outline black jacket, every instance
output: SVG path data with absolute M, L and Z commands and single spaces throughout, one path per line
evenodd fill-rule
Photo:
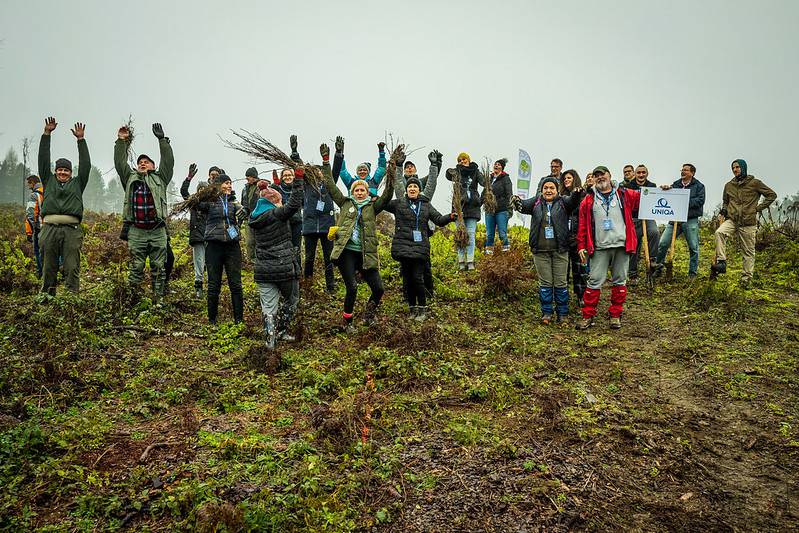
M 451 221 L 450 214 L 442 215 L 422 196 L 417 201 L 419 205 L 418 225 L 416 214 L 411 208 L 407 198 L 391 200 L 384 209 L 393 214 L 395 219 L 395 231 L 391 248 L 392 257 L 396 260 L 405 259 L 426 259 L 430 257 L 429 231 L 427 231 L 428 219 L 439 226 L 443 226 Z M 421 242 L 414 242 L 413 232 L 418 228 L 420 232 Z
M 555 198 L 551 208 L 551 223 L 553 227 L 557 246 L 559 252 L 565 252 L 569 251 L 570 244 L 569 217 L 571 213 L 577 211 L 582 195 L 577 193 L 569 196 Z M 546 224 L 547 216 L 546 202 L 541 195 L 522 201 L 521 213 L 531 215 L 531 225 L 529 235 L 529 244 L 533 253 L 538 252 L 538 239 L 542 224 Z
M 336 214 L 335 205 L 331 196 L 325 185 L 321 183 L 318 189 L 311 186 L 306 187 L 304 193 L 304 201 L 302 215 L 302 233 L 305 235 L 319 233 L 327 233 L 331 226 L 335 225 L 335 218 Z M 317 208 L 320 201 L 323 202 L 323 210 L 318 210 Z M 338 182 L 338 176 L 333 176 L 334 182 Z
M 497 212 L 510 211 L 509 203 L 513 193 L 513 186 L 510 176 L 503 171 L 498 177 L 490 176 L 486 179 L 491 183 L 491 188 L 496 200 Z M 483 198 L 485 194 L 485 188 L 483 191 Z
M 694 177 L 687 187 L 684 187 L 681 179 L 676 180 L 672 185 L 672 188 L 677 189 L 681 189 L 685 188 L 690 189 L 689 206 L 687 218 L 689 219 L 702 217 L 703 213 L 703 209 L 705 201 L 705 186 L 698 180 Z
M 283 205 L 287 205 L 291 196 L 294 182 L 290 185 L 286 184 L 282 182 L 278 185 L 270 185 L 270 187 L 280 192 Z M 293 225 L 298 224 L 302 224 L 303 220 L 303 214 L 301 209 L 299 209 L 290 217 L 290 223 Z
M 298 212 L 303 203 L 304 189 L 304 180 L 295 179 L 288 203 L 280 207 L 276 207 L 249 219 L 249 228 L 254 233 L 256 242 L 255 250 L 254 278 L 257 283 L 274 282 L 280 282 L 298 279 L 300 274 L 300 265 L 291 240 L 292 234 L 289 220 Z
M 481 216 L 481 210 L 482 198 L 478 191 L 478 184 L 483 185 L 483 175 L 476 163 L 472 162 L 467 168 L 459 165 L 446 171 L 446 176 L 448 180 L 453 182 L 453 187 L 461 186 L 461 207 L 464 219 L 469 218 L 480 220 Z M 455 205 L 452 210 L 455 211 Z
M 241 236 L 240 219 L 246 214 L 246 210 L 242 208 L 241 204 L 235 201 L 235 197 L 232 193 L 227 199 L 228 204 L 227 217 L 225 214 L 223 195 L 213 202 L 202 202 L 197 205 L 197 210 L 206 214 L 204 237 L 204 241 L 219 241 L 223 242 L 236 241 L 241 241 Z M 228 231 L 228 227 L 235 227 L 235 237 L 231 237 Z
M 205 240 L 206 213 L 199 211 L 195 206 L 190 209 L 189 240 L 190 245 L 202 244 Z M 184 200 L 188 199 L 190 195 L 189 191 L 190 179 L 185 179 L 182 184 L 180 190 L 181 195 Z M 208 185 L 205 183 L 201 182 L 198 186 L 198 190 Z

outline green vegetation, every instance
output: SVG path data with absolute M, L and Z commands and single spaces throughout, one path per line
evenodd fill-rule
M 191 254 L 181 222 L 172 227 L 176 277 L 164 307 L 151 306 L 147 291 L 130 291 L 126 285 L 126 252 L 116 216 L 87 216 L 81 293 L 40 301 L 17 214 L 0 217 L 0 269 L 0 529 L 56 531 L 112 530 L 285 531 L 540 529 L 643 530 L 798 529 L 799 472 L 799 334 L 796 244 L 778 235 L 759 253 L 753 288 L 744 292 L 737 286 L 738 255 L 731 256 L 729 274 L 713 284 L 707 279 L 712 239 L 707 228 L 702 233 L 701 278 L 688 285 L 686 245 L 678 240 L 674 280 L 631 290 L 621 331 L 610 331 L 604 321 L 586 332 L 540 325 L 535 282 L 524 229 L 513 228 L 514 253 L 487 259 L 478 254 L 478 272 L 459 275 L 447 229 L 432 238 L 436 295 L 431 319 L 421 324 L 406 320 L 398 268 L 389 256 L 386 235 L 380 257 L 386 295 L 378 326 L 349 338 L 338 331 L 342 296 L 327 297 L 321 277 L 303 286 L 296 342 L 270 354 L 261 349 L 260 315 L 252 277 L 245 272 L 246 324 L 208 327 L 203 303 L 192 299 Z M 221 308 L 221 319 L 230 319 L 230 308 Z

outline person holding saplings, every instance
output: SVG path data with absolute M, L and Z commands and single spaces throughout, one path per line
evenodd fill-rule
M 418 321 L 424 321 L 427 317 L 427 304 L 424 275 L 425 267 L 430 257 L 430 247 L 427 227 L 429 220 L 439 226 L 444 226 L 456 218 L 455 212 L 444 216 L 438 212 L 421 193 L 421 181 L 414 175 L 405 180 L 406 193 L 404 198 L 390 201 L 386 206 L 385 210 L 395 215 L 395 229 L 391 249 L 392 257 L 400 263 L 404 293 L 409 306 L 410 316 Z M 429 157 L 431 164 L 437 160 L 436 152 L 431 152 Z
M 255 241 L 254 279 L 258 287 L 263 318 L 263 323 L 267 349 L 274 349 L 277 340 L 290 341 L 295 340 L 288 332 L 290 322 L 296 310 L 299 294 L 300 265 L 293 246 L 290 219 L 302 206 L 304 194 L 304 169 L 300 167 L 294 171 L 294 181 L 288 204 L 283 206 L 281 194 L 263 181 L 258 182 L 259 198 L 249 218 L 249 230 Z
M 42 257 L 42 293 L 55 295 L 59 263 L 63 262 L 65 285 L 69 291 L 79 292 L 80 254 L 83 238 L 83 231 L 80 225 L 83 217 L 83 192 L 87 185 L 91 167 L 91 161 L 85 137 L 85 125 L 77 122 L 71 131 L 77 140 L 79 159 L 78 175 L 73 177 L 72 163 L 68 159 L 60 158 L 55 162 L 55 174 L 50 170 L 51 160 L 50 145 L 51 135 L 58 125 L 54 117 L 48 117 L 45 122 L 44 132 L 41 138 L 38 157 L 39 171 L 43 187 L 41 210 L 42 228 L 39 237 L 39 244 Z
M 120 127 L 114 149 L 114 163 L 125 193 L 123 208 L 123 221 L 130 225 L 127 238 L 131 259 L 128 282 L 135 289 L 143 281 L 145 264 L 149 257 L 152 282 L 153 302 L 155 303 L 164 296 L 166 279 L 165 266 L 167 259 L 167 187 L 173 176 L 174 156 L 169 140 L 165 135 L 161 124 L 155 123 L 151 128 L 159 143 L 161 161 L 157 170 L 153 160 L 145 154 L 138 155 L 136 169 L 131 168 L 127 162 L 130 132 L 127 126 Z
M 369 286 L 371 293 L 364 316 L 364 324 L 368 326 L 374 323 L 378 309 L 384 290 L 379 271 L 378 242 L 375 219 L 389 201 L 393 190 L 393 176 L 388 172 L 384 189 L 379 198 L 370 197 L 368 183 L 364 180 L 356 180 L 350 185 L 350 196 L 344 196 L 333 181 L 329 160 L 329 147 L 323 143 L 319 148 L 323 159 L 322 170 L 325 184 L 335 202 L 340 208 L 337 225 L 330 228 L 329 238 L 335 242 L 331 256 L 338 266 L 346 288 L 343 313 L 345 329 L 348 333 L 354 332 L 353 319 L 353 312 L 357 294 L 356 272 L 360 273 L 362 278 Z
M 259 198 L 258 179 L 258 173 L 256 167 L 250 167 L 245 172 L 246 183 L 241 194 L 241 204 L 250 211 L 254 208 Z M 253 262 L 255 259 L 255 240 L 248 228 L 245 242 L 248 256 Z
M 194 206 L 190 208 L 189 239 L 189 243 L 192 249 L 194 271 L 195 279 L 194 277 L 195 298 L 199 299 L 203 297 L 203 283 L 205 271 L 205 250 L 206 246 L 205 237 L 205 227 L 206 223 L 205 214 Z M 189 197 L 189 187 L 191 180 L 197 173 L 197 165 L 192 163 L 189 168 L 188 174 L 181 186 L 180 191 L 182 198 L 186 201 Z M 207 182 L 202 182 L 198 184 L 197 189 L 198 192 L 202 189 L 213 184 L 214 180 L 221 174 L 220 169 L 215 166 L 211 166 L 208 172 L 208 178 Z
M 508 160 L 504 158 L 496 161 L 493 166 L 493 170 L 488 180 L 495 199 L 494 211 L 490 211 L 488 206 L 483 202 L 486 215 L 486 230 L 485 253 L 491 255 L 494 251 L 494 242 L 496 233 L 500 234 L 499 238 L 502 242 L 502 251 L 510 251 L 510 246 L 508 235 L 508 223 L 511 213 L 509 205 L 513 191 L 512 180 L 504 170 Z M 483 200 L 487 189 L 483 189 Z
M 460 206 L 453 205 L 453 211 L 457 212 L 458 207 L 462 211 L 463 221 L 468 237 L 465 245 L 457 248 L 459 271 L 475 270 L 474 259 L 476 226 L 481 217 L 481 196 L 478 192 L 478 184 L 483 185 L 483 176 L 477 164 L 471 161 L 470 155 L 462 151 L 457 158 L 457 165 L 447 170 L 446 175 L 447 179 L 453 182 L 453 202 L 460 198 Z
M 216 325 L 223 269 L 226 275 L 230 291 L 234 320 L 237 324 L 243 321 L 243 310 L 244 304 L 241 277 L 242 260 L 240 243 L 241 237 L 239 220 L 245 216 L 246 211 L 234 198 L 231 178 L 225 174 L 220 174 L 214 182 L 219 189 L 219 193 L 215 200 L 197 204 L 198 209 L 206 214 L 205 240 L 206 244 L 206 264 L 208 272 L 207 310 L 209 323 Z
M 747 162 L 741 159 L 736 159 L 731 166 L 734 177 L 725 186 L 723 192 L 723 203 L 719 218 L 721 224 L 715 233 L 716 243 L 716 261 L 711 268 L 711 279 L 715 279 L 719 274 L 726 273 L 726 238 L 736 234 L 739 241 L 742 255 L 743 268 L 741 276 L 741 283 L 746 289 L 751 281 L 753 275 L 755 259 L 755 246 L 758 214 L 769 207 L 777 198 L 776 193 L 757 178 L 747 174 Z
M 611 329 L 621 329 L 621 317 L 627 293 L 626 286 L 629 257 L 637 251 L 637 239 L 633 216 L 638 210 L 640 199 L 640 192 L 623 187 L 616 187 L 612 184 L 610 171 L 604 165 L 594 168 L 594 187 L 587 192 L 580 206 L 578 236 L 578 252 L 583 263 L 590 259 L 590 272 L 586 290 L 583 297 L 582 317 L 575 326 L 579 330 L 586 329 L 593 325 L 600 297 L 602 284 L 606 281 L 608 269 L 611 269 L 611 304 L 609 310 Z
M 539 297 L 541 305 L 543 325 L 550 324 L 555 313 L 557 323 L 562 324 L 567 318 L 569 307 L 568 281 L 570 236 L 569 229 L 569 216 L 579 205 L 582 196 L 580 188 L 575 188 L 570 196 L 558 196 L 559 180 L 554 177 L 545 177 L 541 185 L 541 194 L 523 201 L 517 194 L 512 197 L 514 208 L 521 213 L 531 215 L 531 223 L 529 235 L 529 244 L 533 255 L 535 267 L 539 278 Z

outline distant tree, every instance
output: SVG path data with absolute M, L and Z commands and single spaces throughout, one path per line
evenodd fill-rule
M 34 172 L 28 167 L 24 166 L 16 152 L 13 148 L 9 148 L 0 166 L 0 203 L 15 203 L 20 204 L 26 197 L 24 193 L 26 177 Z

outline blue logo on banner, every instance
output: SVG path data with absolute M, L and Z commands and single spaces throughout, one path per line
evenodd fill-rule
M 674 211 L 669 204 L 667 198 L 662 197 L 657 200 L 656 205 L 652 210 L 652 215 L 657 215 L 674 216 Z

